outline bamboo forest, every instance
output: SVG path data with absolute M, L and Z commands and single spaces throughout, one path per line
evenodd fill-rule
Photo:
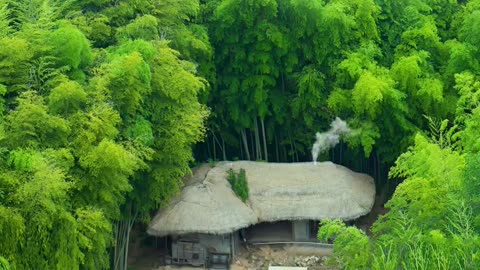
M 251 223 L 215 234 L 239 232 L 248 244 L 248 225 L 273 221 L 258 209 L 256 190 L 280 169 L 254 169 L 271 164 L 304 164 L 301 170 L 320 170 L 329 164 L 372 179 L 371 203 L 362 218 L 372 220 L 363 228 L 333 214 L 317 219 L 290 214 L 285 220 L 316 219 L 315 240 L 331 247 L 328 257 L 318 269 L 373 269 L 377 270 L 416 269 L 480 269 L 480 0 L 0 0 L 0 270 L 53 270 L 98 269 L 131 270 L 172 268 L 142 268 L 134 264 L 135 249 L 157 245 L 160 238 L 147 234 L 156 214 L 165 213 L 186 187 L 193 168 L 204 165 L 219 169 L 224 164 L 233 164 L 224 181 L 240 198 L 225 198 L 254 212 Z M 307 196 L 303 203 L 317 212 L 328 208 Z M 346 191 L 324 186 L 316 193 L 338 192 L 348 208 Z M 182 211 L 172 207 L 167 221 L 180 220 Z M 233 269 L 269 269 L 266 264 Z M 164 245 L 176 245 L 169 235 Z M 240 219 L 241 213 L 231 209 L 232 214 Z M 240 262 L 231 253 L 230 263 Z M 282 194 L 295 193 L 287 187 Z M 301 186 L 304 178 L 295 178 Z M 352 194 L 363 193 L 353 188 Z

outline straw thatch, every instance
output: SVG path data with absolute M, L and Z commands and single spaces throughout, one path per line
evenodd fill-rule
M 348 220 L 355 219 L 368 213 L 373 206 L 375 194 L 375 188 L 373 180 L 370 176 L 354 172 L 342 166 L 327 162 L 314 164 L 310 163 L 269 163 L 242 161 L 235 162 L 224 162 L 209 170 L 203 181 L 199 181 L 205 174 L 205 169 L 201 177 L 196 176 L 197 181 L 190 181 L 190 185 L 184 188 L 180 196 L 165 209 L 160 211 L 150 225 L 148 232 L 153 235 L 183 234 L 197 232 L 203 233 L 220 234 L 228 233 L 259 222 L 267 222 L 283 220 L 320 220 L 326 218 Z M 242 203 L 232 191 L 226 178 L 227 171 L 231 168 L 237 171 L 241 168 L 245 169 L 250 190 L 249 198 L 246 204 Z
M 225 234 L 246 227 L 257 222 L 257 218 L 253 211 L 239 199 L 236 196 L 231 189 L 227 181 L 216 184 L 209 183 L 208 181 L 195 183 L 195 175 L 189 179 L 189 185 L 184 188 L 179 196 L 165 209 L 160 211 L 158 215 L 152 220 L 147 232 L 152 235 L 161 236 L 170 234 L 175 235 L 194 233 Z
M 259 221 L 298 220 L 304 219 L 319 220 L 326 218 L 348 220 L 352 220 L 368 213 L 373 206 L 375 194 L 375 188 L 373 180 L 370 176 L 354 172 L 342 166 L 330 162 L 316 163 L 297 163 L 283 164 L 277 163 L 233 162 L 225 165 L 236 170 L 245 167 L 250 190 L 250 201 L 251 207 L 258 216 Z

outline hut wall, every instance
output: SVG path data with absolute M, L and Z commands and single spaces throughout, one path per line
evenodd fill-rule
M 309 221 L 307 220 L 299 220 L 297 221 L 293 221 L 293 237 L 294 241 L 307 241 L 309 240 L 310 232 Z
M 231 254 L 231 248 L 232 242 L 231 244 L 232 239 L 231 234 L 221 235 L 198 234 L 199 243 L 202 245 L 210 252 L 226 253 Z
M 243 240 L 241 239 L 239 231 L 236 231 L 231 234 L 232 242 L 232 257 L 233 257 L 237 254 L 241 247 L 243 242 Z

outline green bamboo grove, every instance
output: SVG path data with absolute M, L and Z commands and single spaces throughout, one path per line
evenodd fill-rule
M 326 239 L 336 235 L 333 263 L 345 269 L 478 269 L 480 265 L 480 107 L 480 0 L 72 0 L 0 0 L 0 269 L 127 269 L 132 226 L 148 223 L 153 213 L 179 192 L 184 177 L 197 162 L 240 159 L 279 162 L 311 161 L 311 148 L 317 131 L 327 130 L 334 117 L 341 117 L 357 132 L 320 157 L 372 175 L 375 179 L 378 194 L 390 199 L 386 205 L 390 212 L 377 220 L 369 234 L 335 221 L 325 221 L 318 238 Z

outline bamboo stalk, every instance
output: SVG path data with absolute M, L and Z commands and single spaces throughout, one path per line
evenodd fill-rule
M 251 146 L 252 159 L 256 159 L 255 155 L 254 157 L 255 153 L 255 143 L 253 133 L 252 131 L 249 132 L 250 136 Z
M 242 137 L 240 134 L 240 141 L 239 139 L 240 145 L 240 159 L 242 160 L 246 159 L 244 157 L 243 149 L 242 144 L 243 146 Z
M 276 161 L 279 162 L 280 162 L 279 148 L 278 145 L 278 137 L 276 133 L 275 133 L 274 137 L 275 141 L 275 145 Z
M 260 143 L 260 139 L 258 125 L 258 121 L 256 116 L 254 119 L 254 125 L 255 145 L 256 159 L 258 160 L 262 160 L 262 156 Z
M 265 130 L 264 120 L 263 118 L 259 119 L 261 120 L 262 132 L 263 136 L 264 152 L 265 161 L 269 162 L 268 161 L 268 153 L 266 137 Z
M 243 128 L 242 127 L 241 134 L 243 141 L 245 152 L 247 159 L 247 160 L 251 160 L 250 158 L 250 154 L 249 151 L 247 138 L 245 129 Z
M 213 150 L 213 159 L 215 162 L 216 158 L 216 145 L 214 139 L 215 138 L 212 138 Z
M 222 142 L 222 148 L 223 160 L 226 161 L 227 159 L 226 155 L 226 151 L 225 142 L 223 136 L 221 136 Z
M 217 143 L 221 150 L 225 161 L 226 159 L 225 151 L 224 147 L 224 144 L 222 145 L 215 134 L 215 133 L 212 128 L 211 131 L 213 136 L 214 142 L 213 142 L 215 145 L 215 141 Z M 223 137 L 222 140 L 223 142 Z M 216 155 L 215 156 L 216 158 Z

